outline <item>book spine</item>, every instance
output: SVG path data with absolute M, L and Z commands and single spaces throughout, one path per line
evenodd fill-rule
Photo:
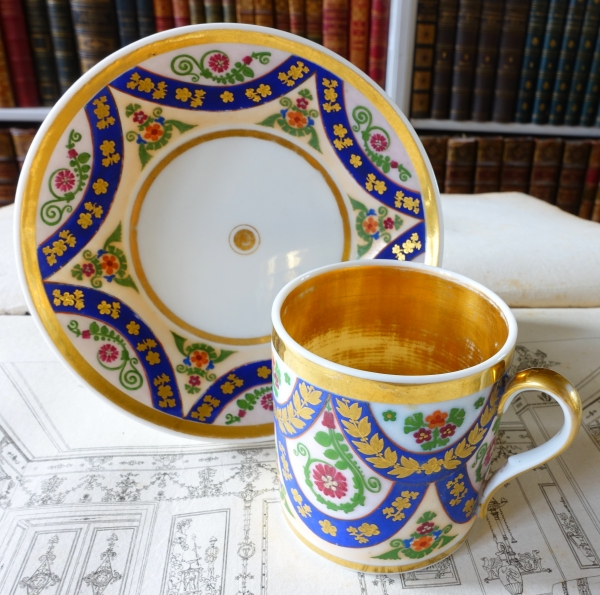
M 439 0 L 433 74 L 432 97 L 431 117 L 437 119 L 448 119 L 452 81 L 452 70 L 454 59 L 454 49 L 456 34 L 456 27 L 458 12 L 458 0 Z
M 254 14 L 255 24 L 269 27 L 273 27 L 274 23 L 274 14 L 273 0 L 254 0 Z
M 565 141 L 565 146 L 563 156 L 562 165 L 560 170 L 556 202 L 558 207 L 570 213 L 574 214 L 578 214 L 590 153 L 590 141 L 585 141 L 576 140 L 574 141 Z
M 550 139 L 536 138 L 528 194 L 551 204 L 555 201 L 558 179 L 563 152 L 563 142 L 560 138 L 554 139 Z
M 430 114 L 432 82 L 435 43 L 435 32 L 437 21 L 438 0 L 419 0 L 418 7 L 416 30 L 416 40 L 414 54 L 413 76 L 411 98 L 411 116 L 415 118 L 428 118 Z
M 477 141 L 473 138 L 449 138 L 447 145 L 447 153 L 444 192 L 450 194 L 472 194 L 477 146 Z
M 590 219 L 592 215 L 596 193 L 600 179 L 600 140 L 591 141 L 590 154 L 587 169 L 585 175 L 581 201 L 578 214 L 580 218 Z
M 22 169 L 24 160 L 37 131 L 35 128 L 10 128 L 9 131 L 14 148 L 19 169 Z
M 29 37 L 32 49 L 35 72 L 42 105 L 52 107 L 59 97 L 59 90 L 57 82 L 56 70 L 48 21 L 45 0 L 25 0 L 24 6 L 27 18 Z
M 156 31 L 155 26 L 155 22 L 153 0 L 136 0 L 137 25 L 138 27 L 139 37 L 142 38 L 154 34 Z
M 14 107 L 15 103 L 13 91 L 9 73 L 8 65 L 1 33 L 0 34 L 0 107 Z
M 137 20 L 136 7 L 135 0 L 115 0 L 116 14 L 117 18 L 120 46 L 123 47 L 139 39 Z
M 70 0 L 74 26 L 77 42 L 79 59 L 82 72 L 86 72 L 101 60 L 118 49 L 119 45 L 115 10 L 112 0 Z
M 390 0 L 372 0 L 371 11 L 369 41 L 369 58 L 368 73 L 371 78 L 382 87 L 385 86 L 387 54 L 389 27 Z
M 492 120 L 498 122 L 509 122 L 514 119 L 517 95 L 525 40 L 527 29 L 527 19 L 529 12 L 530 0 L 508 0 L 506 6 L 504 14 L 500 44 L 497 75 L 495 85 L 495 97 L 492 114 Z
M 16 192 L 16 187 L 19 174 L 19 170 L 17 167 L 11 134 L 9 130 L 4 129 L 0 129 L 0 207 L 13 203 Z
M 174 27 L 173 6 L 171 0 L 153 0 L 154 15 L 155 23 L 155 30 L 158 32 L 170 29 Z
M 188 0 L 172 0 L 172 6 L 174 26 L 177 27 L 185 26 L 191 24 L 190 15 L 190 9 Z
M 322 21 L 323 5 L 323 0 L 306 0 L 306 35 L 308 39 L 316 43 L 322 44 L 323 40 L 323 25 Z
M 481 22 L 475 69 L 475 81 L 473 85 L 473 95 L 471 119 L 475 121 L 486 121 L 490 120 L 496 74 L 496 70 L 504 7 L 504 0 L 483 0 L 481 16 Z
M 549 0 L 532 0 L 528 21 L 528 28 L 526 38 L 516 106 L 515 121 L 521 123 L 530 123 L 531 119 L 537 79 L 540 63 L 544 33 L 548 12 Z
M 223 21 L 223 11 L 222 0 L 204 0 L 206 23 L 217 23 Z M 249 8 L 249 14 L 253 16 L 251 21 L 243 21 L 250 24 L 254 24 L 254 0 L 242 0 L 245 7 Z
M 74 33 L 72 24 L 70 7 L 68 0 L 46 0 L 47 7 L 57 72 L 61 95 L 76 81 L 80 74 Z
M 532 164 L 534 145 L 533 139 L 526 137 L 506 138 L 504 144 L 503 161 L 501 177 L 500 192 L 514 191 L 527 193 L 529 188 L 530 175 Z
M 565 110 L 568 97 L 573 69 L 577 54 L 577 50 L 579 38 L 581 31 L 585 9 L 585 0 L 572 0 L 569 7 L 565 28 L 563 35 L 562 46 L 558 66 L 556 73 L 550 109 L 549 123 L 555 125 L 564 124 Z
M 189 0 L 190 20 L 191 24 L 204 24 L 206 21 L 204 6 L 204 0 Z
M 503 149 L 504 141 L 502 137 L 481 137 L 477 139 L 477 153 L 475 169 L 473 193 L 477 194 L 479 193 L 496 192 L 499 190 L 500 182 L 500 176 L 502 167 Z
M 237 23 L 254 24 L 254 5 L 253 0 L 237 0 L 236 3 Z M 212 0 L 205 0 L 205 7 L 207 22 L 213 22 L 208 20 L 209 15 L 207 2 Z
M 592 221 L 596 222 L 600 222 L 600 183 L 597 188 L 595 200 L 591 218 Z
M 475 63 L 482 2 L 478 0 L 460 0 L 458 16 L 453 70 L 452 87 L 450 106 L 450 119 L 459 121 L 469 119 L 471 112 L 471 106 L 473 78 Z
M 537 124 L 544 124 L 548 122 L 550 104 L 557 66 L 560 54 L 565 17 L 567 9 L 567 0 L 550 0 L 539 70 L 538 75 L 531 121 Z
M 237 9 L 236 4 L 236 0 L 222 0 L 223 22 L 230 23 L 236 23 L 236 14 Z
M 444 192 L 446 167 L 446 158 L 448 141 L 448 137 L 421 137 L 420 139 L 431 163 L 440 192 Z
M 305 0 L 289 0 L 290 25 L 291 31 L 294 34 L 304 37 L 306 36 L 306 9 Z M 323 27 L 324 25 L 324 15 L 323 13 Z
M 349 0 L 323 0 L 323 46 L 335 52 L 344 58 L 348 58 L 348 36 L 349 14 Z
M 600 96 L 600 33 L 596 41 L 593 58 L 585 91 L 581 113 L 580 125 L 585 126 L 592 126 L 595 121 L 598 108 L 598 104 Z
M 290 32 L 291 31 L 290 24 L 290 13 L 288 0 L 275 0 L 275 25 L 278 30 Z
M 27 34 L 25 15 L 20 0 L 0 0 L 0 14 L 2 35 L 8 59 L 9 69 L 16 101 L 18 107 L 31 107 L 40 105 L 33 62 Z
M 594 53 L 594 46 L 600 21 L 600 1 L 592 0 L 588 0 L 585 15 L 583 21 L 575 63 L 572 74 L 570 89 L 566 106 L 564 123 L 573 126 L 578 125 L 580 121 L 585 90 Z
M 351 2 L 350 15 L 349 46 L 349 61 L 366 73 L 368 67 L 369 33 L 369 23 L 371 4 L 370 0 L 354 0 Z M 417 23 L 417 39 L 419 25 Z M 421 0 L 419 3 L 419 11 L 421 4 Z

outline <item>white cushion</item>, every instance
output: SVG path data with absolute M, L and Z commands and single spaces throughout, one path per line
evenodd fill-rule
M 578 218 L 540 200 L 517 192 L 470 195 L 441 195 L 444 226 L 444 252 L 442 266 L 476 280 L 495 292 L 513 307 L 600 307 L 600 224 Z

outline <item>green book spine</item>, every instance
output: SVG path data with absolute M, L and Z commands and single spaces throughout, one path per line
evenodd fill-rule
M 46 0 L 46 3 L 58 78 L 61 95 L 76 81 L 80 74 L 75 38 L 72 24 L 70 7 L 68 0 Z
M 205 11 L 206 23 L 214 23 L 223 22 L 223 11 L 222 0 L 204 0 Z
M 191 24 L 204 24 L 206 21 L 204 5 L 204 0 L 190 0 L 189 4 L 190 10 L 190 18 Z
M 25 6 L 30 44 L 32 48 L 35 72 L 42 103 L 45 106 L 52 106 L 57 101 L 59 94 L 54 57 L 45 0 L 25 0 Z
M 136 0 L 137 26 L 140 38 L 142 38 L 156 33 L 153 0 Z
M 579 45 L 571 82 L 564 122 L 568 125 L 578 125 L 580 121 L 584 96 L 594 52 L 594 47 L 600 21 L 600 0 L 588 0 L 579 41 Z
M 559 59 L 565 18 L 569 0 L 550 0 L 548 15 L 545 31 L 542 53 L 537 81 L 532 118 L 532 123 L 543 124 L 548 122 L 550 106 L 556 71 Z
M 564 123 L 565 112 L 573 71 L 577 54 L 578 45 L 582 27 L 586 4 L 586 0 L 571 0 L 563 36 L 561 52 L 555 78 L 549 117 L 549 124 L 559 125 Z
M 527 123 L 531 121 L 537 78 L 539 70 L 544 34 L 548 12 L 549 0 L 532 0 L 528 21 L 528 27 L 522 65 L 515 117 L 515 122 Z
M 581 118 L 579 122 L 581 126 L 592 126 L 595 122 L 600 94 L 600 33 L 597 38 L 594 53 L 587 83 L 581 111 Z

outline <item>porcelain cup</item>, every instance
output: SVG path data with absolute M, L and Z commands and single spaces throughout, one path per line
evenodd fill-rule
M 458 274 L 426 265 L 380 261 L 342 263 L 309 272 L 286 285 L 275 299 L 272 312 L 273 386 L 276 444 L 280 474 L 283 515 L 297 537 L 318 554 L 341 565 L 364 572 L 402 572 L 428 566 L 453 552 L 464 543 L 478 515 L 483 518 L 496 490 L 513 477 L 560 454 L 574 439 L 581 421 L 580 396 L 564 377 L 549 369 L 529 369 L 510 375 L 517 336 L 517 322 L 507 305 L 487 288 Z M 520 391 L 541 390 L 554 398 L 564 412 L 564 425 L 554 437 L 528 452 L 511 456 L 504 466 L 488 477 L 502 414 Z

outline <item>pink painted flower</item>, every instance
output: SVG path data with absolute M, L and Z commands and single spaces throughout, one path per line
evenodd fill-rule
M 82 265 L 82 270 L 83 274 L 87 277 L 91 277 L 94 273 L 95 271 L 95 267 L 90 263 L 86 263 Z
M 396 169 L 397 169 L 399 164 L 398 163 L 397 161 L 392 160 L 390 163 L 391 168 Z
M 296 102 L 297 106 L 302 109 L 306 109 L 309 103 L 307 99 L 303 97 L 301 97 L 296 100 Z
M 483 464 L 484 466 L 488 466 L 490 462 L 497 439 L 495 436 L 494 438 L 490 444 L 489 444 L 486 455 L 484 459 Z
M 387 217 L 383 222 L 385 229 L 391 229 L 394 227 L 394 223 L 391 217 Z
M 238 417 L 242 418 L 245 417 L 246 413 L 246 411 L 241 409 L 238 412 Z
M 416 532 L 420 533 L 422 535 L 429 533 L 432 531 L 435 525 L 431 522 L 424 522 L 416 528 Z
M 333 429 L 335 428 L 335 422 L 334 417 L 332 412 L 326 411 L 323 416 L 322 425 L 328 428 Z
M 140 124 L 144 123 L 148 118 L 148 116 L 141 110 L 137 111 L 133 114 L 133 121 Z
M 71 171 L 67 169 L 63 169 L 58 172 L 55 177 L 55 184 L 56 188 L 63 192 L 70 191 L 75 185 L 75 176 Z
M 324 464 L 317 464 L 313 470 L 313 478 L 318 489 L 327 496 L 335 498 L 343 498 L 347 492 L 347 482 L 345 476 L 332 466 Z
M 385 150 L 388 146 L 388 141 L 383 135 L 379 134 L 374 134 L 370 140 L 371 147 L 377 152 L 381 152 Z
M 89 330 L 86 330 L 82 331 L 82 338 L 84 339 L 88 339 L 91 337 L 91 333 Z
M 431 430 L 426 428 L 422 428 L 413 434 L 413 435 L 416 440 L 417 444 L 420 444 L 424 442 L 428 442 L 431 440 L 432 434 Z
M 107 343 L 102 346 L 99 351 L 99 357 L 101 361 L 109 363 L 114 361 L 118 358 L 119 353 L 116 347 Z
M 223 54 L 218 53 L 211 55 L 208 63 L 209 67 L 213 72 L 217 72 L 221 73 L 229 69 L 229 59 Z
M 272 393 L 266 393 L 261 399 L 261 405 L 263 409 L 272 411 L 273 409 L 273 400 Z
M 454 435 L 456 428 L 457 427 L 453 424 L 449 423 L 440 428 L 440 436 L 443 438 L 447 438 Z
M 201 383 L 200 377 L 196 375 L 193 375 L 189 377 L 189 384 L 194 387 L 196 387 L 200 385 Z
M 78 156 L 78 152 L 74 149 L 70 149 L 68 152 L 68 157 L 71 159 L 73 159 L 77 157 Z
M 242 60 L 242 61 L 245 65 L 249 65 L 253 60 L 254 59 L 250 56 L 245 56 Z

